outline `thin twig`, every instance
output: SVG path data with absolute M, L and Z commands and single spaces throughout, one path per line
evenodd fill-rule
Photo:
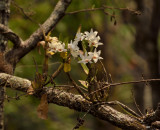
M 82 92 L 78 85 L 76 83 L 71 77 L 68 71 L 67 74 L 67 75 L 70 80 L 76 89 L 85 99 L 89 100 L 88 96 Z
M 98 7 L 100 8 L 96 8 L 84 9 L 71 12 L 67 12 L 66 15 L 70 15 L 79 13 L 84 12 L 88 12 L 95 11 L 99 10 L 102 11 L 107 15 L 111 16 L 111 17 L 115 18 L 116 15 L 114 14 L 108 13 L 110 12 L 105 11 L 105 8 L 103 7 Z
M 115 17 L 115 15 L 113 14 L 108 13 L 110 12 L 105 11 L 105 9 L 109 9 L 114 10 L 114 9 L 121 10 L 125 10 L 132 13 L 133 14 L 139 15 L 142 13 L 139 11 L 128 8 L 122 8 L 112 7 L 104 5 L 102 7 L 96 8 L 83 9 L 71 12 L 68 12 L 65 14 L 70 15 L 75 14 L 83 12 L 87 12 L 100 10 L 101 12 L 101 10 L 106 14 L 110 16 Z
M 97 91 L 92 92 L 92 94 L 97 93 L 95 92 L 100 91 L 106 88 L 108 88 L 108 85 L 110 85 L 110 87 L 122 85 L 132 84 L 137 83 L 147 82 L 151 82 L 160 81 L 160 79 L 147 79 L 145 80 L 139 80 L 135 81 L 123 82 L 117 83 L 113 83 L 109 84 L 111 83 L 106 83 L 106 85 L 105 86 L 101 88 L 96 90 Z
M 137 120 L 137 117 L 141 118 L 141 116 L 135 112 L 127 106 L 122 103 L 118 101 L 111 101 L 106 103 L 109 105 L 117 105 L 121 107 L 126 111 L 127 111 L 128 114 L 130 114 L 136 118 Z M 128 112 L 129 112 L 130 113 L 128 113 Z
M 101 8 L 96 8 L 84 9 L 71 12 L 67 12 L 64 14 L 69 15 L 80 13 L 83 12 L 95 11 L 100 10 L 104 10 L 104 7 L 99 7 Z
M 94 106 L 105 105 L 116 105 L 120 106 L 123 110 L 125 110 L 126 113 L 132 116 L 138 120 L 139 121 L 141 121 L 141 116 L 135 112 L 127 106 L 122 103 L 118 101 L 112 101 L 108 102 L 99 102 L 95 104 L 94 105 Z
M 61 71 L 63 67 L 63 64 L 60 64 L 60 65 L 56 71 L 50 76 L 50 80 L 43 85 L 45 86 L 52 82 L 54 78 L 55 79 Z
M 38 24 L 38 22 L 37 22 L 30 17 L 24 10 L 24 9 L 17 4 L 14 0 L 11 1 L 11 2 L 23 15 L 32 22 L 36 24 Z
M 141 115 L 142 116 L 144 116 L 139 107 L 139 106 L 136 101 L 133 90 L 131 91 L 132 93 L 132 97 L 135 105 L 138 111 Z
M 115 86 L 127 84 L 140 83 L 145 82 L 149 82 L 160 81 L 160 79 L 145 79 L 147 80 L 141 79 L 143 80 L 131 81 L 127 82 L 115 83 L 111 84 L 111 86 Z
M 17 100 L 21 99 L 19 98 L 23 96 L 27 96 L 29 95 L 25 93 L 23 94 L 17 95 L 17 92 L 15 97 L 11 97 L 7 95 L 6 94 L 6 98 L 5 99 L 9 101 L 11 100 L 9 99 L 13 99 Z
M 37 72 L 38 72 L 38 68 L 37 63 L 34 57 L 32 57 L 33 60 L 35 65 L 36 71 Z
M 108 82 L 109 82 L 108 75 L 108 74 L 104 65 L 100 59 L 100 62 L 103 69 L 105 77 L 107 81 Z
M 136 15 L 141 15 L 141 12 L 136 10 L 131 9 L 127 7 L 128 8 L 122 8 L 112 7 L 104 5 L 102 6 L 108 9 L 114 10 L 115 9 L 120 10 L 124 10 L 132 13 Z
M 52 79 L 55 79 L 59 73 L 60 73 L 63 68 L 64 65 L 62 63 L 58 68 L 52 75 Z

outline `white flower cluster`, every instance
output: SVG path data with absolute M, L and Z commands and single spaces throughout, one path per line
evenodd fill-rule
M 98 32 L 97 31 L 93 31 L 93 29 L 92 28 L 90 32 L 85 31 L 87 32 L 81 33 L 77 33 L 75 38 L 73 42 L 71 39 L 71 41 L 68 45 L 67 49 L 65 49 L 65 43 L 63 43 L 60 41 L 55 37 L 51 37 L 51 39 L 49 43 L 49 51 L 54 53 L 59 52 L 64 52 L 69 51 L 74 58 L 78 57 L 79 55 L 81 59 L 81 60 L 77 62 L 80 63 L 84 63 L 84 64 L 88 63 L 92 63 L 92 62 L 96 63 L 99 59 L 103 59 L 101 56 L 100 58 L 101 50 L 97 51 L 97 47 L 100 45 L 103 45 L 103 43 L 99 42 L 100 38 L 101 37 L 97 36 Z M 92 52 L 85 52 L 85 53 L 79 50 L 81 49 L 78 46 L 78 42 L 80 42 L 81 41 L 87 41 L 88 45 L 89 48 L 93 47 L 94 49 L 94 51 Z
M 59 41 L 57 37 L 50 37 L 50 42 L 48 44 L 50 53 L 51 52 L 55 52 L 53 53 L 60 52 L 64 52 L 68 50 L 66 49 L 65 48 L 65 43 L 63 43 L 60 41 Z

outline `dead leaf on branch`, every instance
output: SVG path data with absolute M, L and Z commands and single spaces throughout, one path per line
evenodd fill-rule
M 46 45 L 45 41 L 40 41 L 39 43 L 38 41 L 37 48 L 38 52 L 41 56 L 40 46 L 43 46 L 41 47 L 45 48 L 45 43 Z
M 27 94 L 32 95 L 34 94 L 34 90 L 32 86 L 30 86 L 27 91 Z
M 48 115 L 48 107 L 47 94 L 43 94 L 41 98 L 40 104 L 38 105 L 37 112 L 39 118 L 43 119 L 47 119 Z
M 30 82 L 32 83 L 32 86 L 34 90 L 38 90 L 42 88 L 43 88 L 43 86 L 45 83 L 47 79 L 46 75 L 41 74 L 38 72 L 36 72 L 34 81 Z

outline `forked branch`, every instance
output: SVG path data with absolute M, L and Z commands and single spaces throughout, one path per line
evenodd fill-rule
M 16 45 L 16 47 L 20 45 L 20 43 L 21 45 L 23 41 L 22 40 L 19 36 L 6 26 L 5 26 L 1 24 L 0 25 L 0 34 L 1 34 L 11 41 L 11 43 L 12 41 L 15 47 Z

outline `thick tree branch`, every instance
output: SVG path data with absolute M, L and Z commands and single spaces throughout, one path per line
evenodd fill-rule
M 20 46 L 18 45 L 22 44 L 22 42 L 23 42 L 21 38 L 10 29 L 8 27 L 1 24 L 0 25 L 0 34 L 1 34 L 5 37 L 12 42 L 14 42 L 12 43 L 16 46 Z
M 42 91 L 33 95 L 40 98 L 42 94 L 47 93 L 48 101 L 49 103 L 53 103 L 58 105 L 63 106 L 82 112 L 86 112 L 90 109 L 89 113 L 94 116 L 99 118 L 100 119 L 107 121 L 113 124 L 114 125 L 124 129 L 128 129 L 133 130 L 131 129 L 140 130 L 145 130 L 146 128 L 146 127 L 133 117 L 129 116 L 118 111 L 107 105 L 94 105 L 90 102 L 85 100 L 82 96 L 66 92 L 65 91 L 53 88 L 44 88 L 41 90 Z M 0 73 L 0 82 L 1 84 L 5 84 L 7 81 L 7 86 L 13 89 L 19 90 L 25 92 L 27 92 L 28 88 L 31 86 L 31 82 L 29 80 L 20 78 L 15 76 L 7 75 L 9 74 Z
M 10 51 L 8 53 L 6 57 L 8 58 L 7 60 L 11 62 L 15 62 L 13 63 L 15 64 L 24 56 L 28 53 L 35 47 L 36 47 L 37 43 L 41 40 L 43 39 L 43 30 L 45 34 L 46 34 L 54 28 L 55 26 L 65 14 L 65 12 L 67 8 L 70 4 L 72 0 L 59 0 L 59 1 L 55 7 L 54 11 L 51 14 L 47 20 L 42 24 L 40 28 L 39 28 L 18 48 L 14 48 Z M 12 60 L 13 59 L 15 60 Z

